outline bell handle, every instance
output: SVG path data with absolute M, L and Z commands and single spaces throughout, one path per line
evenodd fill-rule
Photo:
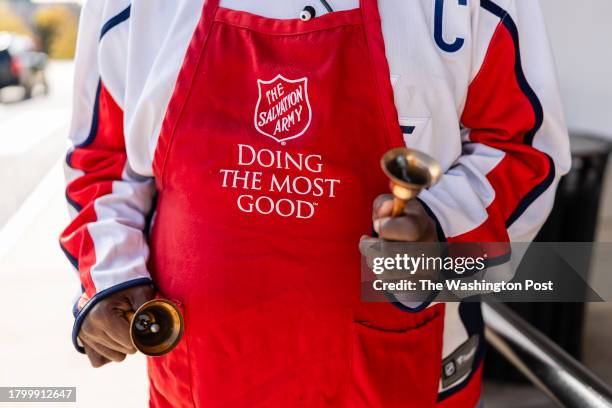
M 393 200 L 393 206 L 391 214 L 391 217 L 395 218 L 403 214 L 407 200 L 402 199 L 394 195 Z

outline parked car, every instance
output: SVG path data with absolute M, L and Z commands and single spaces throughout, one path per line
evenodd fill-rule
M 9 86 L 20 86 L 24 88 L 24 98 L 29 99 L 32 95 L 33 88 L 37 85 L 42 85 L 44 93 L 48 93 L 48 88 L 45 76 L 45 70 L 47 63 L 47 54 L 37 51 L 33 41 L 28 37 L 4 32 L 0 32 L 0 89 Z

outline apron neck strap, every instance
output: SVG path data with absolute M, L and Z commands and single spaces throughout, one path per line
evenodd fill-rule
M 378 0 L 359 0 L 360 6 L 364 17 L 368 20 L 373 21 L 380 21 L 380 16 L 378 8 Z M 207 18 L 214 18 L 214 15 L 217 9 L 220 5 L 220 0 L 204 0 L 204 16 Z
M 378 0 L 360 0 L 360 6 L 364 20 L 364 22 L 380 22 L 380 17 L 378 5 Z
M 204 0 L 203 17 L 209 21 L 212 21 L 218 8 L 220 4 L 220 0 Z

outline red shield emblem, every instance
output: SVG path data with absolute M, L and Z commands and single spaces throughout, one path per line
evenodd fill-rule
M 254 123 L 257 131 L 281 143 L 298 137 L 305 133 L 311 122 L 312 114 L 308 96 L 308 81 L 306 77 L 295 80 L 288 79 L 279 74 L 273 79 L 268 81 L 258 80 L 259 97 L 255 108 Z

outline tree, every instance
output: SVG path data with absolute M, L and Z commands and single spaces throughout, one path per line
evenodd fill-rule
M 38 10 L 34 16 L 34 25 L 41 39 L 43 50 L 48 53 L 51 58 L 69 59 L 74 57 L 75 47 L 78 28 L 78 20 L 76 15 L 68 8 L 64 6 L 58 5 L 56 6 L 44 7 Z
M 30 30 L 27 25 L 19 15 L 14 12 L 11 8 L 5 5 L 0 4 L 0 32 L 5 31 L 19 34 L 24 35 L 32 36 L 32 32 Z

